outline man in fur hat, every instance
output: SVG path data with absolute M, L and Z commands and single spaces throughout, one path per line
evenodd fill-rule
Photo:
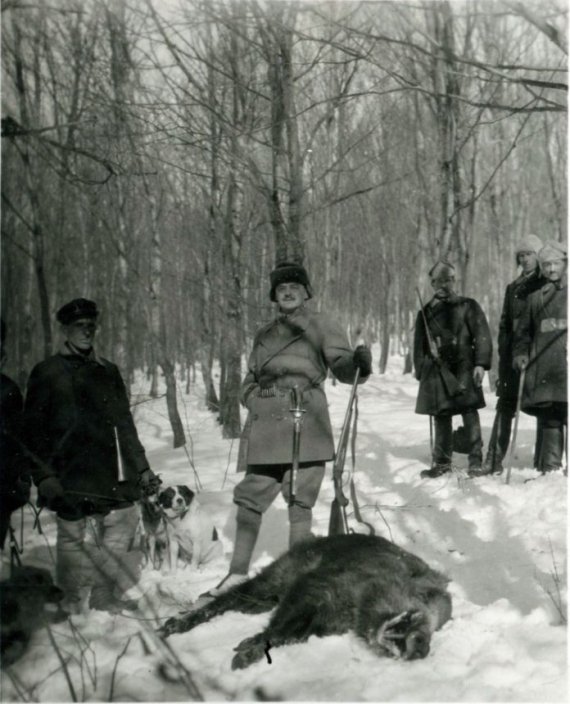
M 62 306 L 56 314 L 66 341 L 60 351 L 34 367 L 29 378 L 24 414 L 26 443 L 37 459 L 31 473 L 38 488 L 38 503 L 55 512 L 57 523 L 57 583 L 65 592 L 63 607 L 70 613 L 80 612 L 90 589 L 89 607 L 99 610 L 113 612 L 126 608 L 136 608 L 136 603 L 120 599 L 121 595 L 137 576 L 138 556 L 132 549 L 139 516 L 134 502 L 140 498 L 141 488 L 158 480 L 150 469 L 134 424 L 124 383 L 116 366 L 96 353 L 94 347 L 99 312 L 95 302 L 79 297 Z M 95 534 L 95 542 L 86 540 L 89 534 Z
M 537 417 L 541 438 L 537 469 L 543 474 L 560 469 L 563 463 L 564 441 L 564 431 L 567 421 L 567 248 L 558 241 L 549 241 L 537 252 L 541 271 L 548 283 L 530 295 L 515 333 L 514 350 L 514 366 L 519 371 L 525 370 L 525 379 L 521 406 L 524 412 Z
M 492 345 L 489 327 L 485 315 L 475 299 L 460 296 L 455 293 L 455 268 L 448 262 L 440 261 L 430 270 L 429 274 L 434 296 L 418 314 L 415 327 L 414 344 L 414 364 L 416 377 L 420 382 L 416 407 L 416 413 L 434 416 L 435 433 L 431 468 L 420 473 L 423 478 L 435 478 L 451 471 L 453 445 L 452 416 L 462 414 L 468 448 L 469 473 L 480 471 L 482 461 L 482 440 L 478 409 L 485 406 L 482 388 L 483 373 L 491 367 Z
M 354 381 L 356 369 L 360 370 L 362 382 L 371 374 L 371 352 L 364 344 L 352 350 L 342 329 L 324 314 L 311 311 L 305 304 L 314 295 L 307 272 L 302 265 L 287 262 L 278 265 L 270 274 L 270 300 L 278 305 L 278 317 L 257 332 L 242 387 L 242 402 L 249 410 L 248 418 L 242 439 L 241 451 L 245 456 L 245 477 L 234 489 L 234 502 L 237 506 L 237 524 L 234 548 L 229 573 L 219 585 L 207 594 L 215 596 L 246 579 L 264 513 L 280 492 L 289 505 L 289 547 L 311 536 L 312 509 L 316 501 L 325 471 L 325 463 L 333 459 L 334 445 L 324 386 L 329 369 L 340 382 L 350 383 Z M 303 415 L 298 472 L 294 500 L 290 505 L 290 478 L 292 467 L 293 420 L 292 415 L 292 389 L 296 386 L 302 394 Z
M 547 282 L 539 268 L 538 253 L 542 246 L 541 240 L 532 234 L 523 238 L 517 245 L 515 251 L 516 263 L 521 269 L 520 275 L 506 287 L 498 335 L 499 372 L 497 384 L 497 393 L 498 399 L 495 418 L 484 465 L 479 472 L 474 472 L 474 476 L 503 472 L 503 461 L 509 445 L 512 424 L 516 409 L 520 375 L 519 371 L 513 368 L 513 343 L 515 331 L 529 295 L 543 286 Z M 540 434 L 537 427 L 535 458 L 536 465 L 540 443 Z

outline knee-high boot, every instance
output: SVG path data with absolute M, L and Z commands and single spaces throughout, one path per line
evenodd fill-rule
M 294 505 L 289 508 L 289 548 L 300 542 L 312 537 L 311 529 L 312 519 L 312 511 L 310 508 Z
M 233 554 L 230 566 L 230 573 L 246 575 L 248 572 L 251 560 L 260 529 L 261 521 L 261 513 L 239 505 L 237 513 L 237 523 L 235 543 Z
M 543 473 L 559 469 L 562 465 L 564 441 L 564 429 L 562 425 L 553 426 L 544 424 L 542 430 L 542 434 L 541 449 L 539 461 L 538 470 Z

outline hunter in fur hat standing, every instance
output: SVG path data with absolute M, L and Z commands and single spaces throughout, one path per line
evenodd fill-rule
M 523 238 L 517 245 L 515 251 L 516 263 L 521 269 L 520 275 L 506 287 L 499 328 L 498 343 L 499 364 L 498 369 L 497 393 L 498 399 L 495 418 L 484 465 L 477 475 L 498 474 L 503 473 L 503 461 L 509 446 L 513 419 L 516 411 L 520 372 L 513 368 L 513 344 L 515 331 L 530 294 L 539 289 L 547 282 L 540 269 L 537 255 L 542 246 L 541 240 L 532 234 Z M 540 445 L 540 430 L 537 426 L 535 467 L 537 463 Z
M 334 445 L 324 386 L 329 369 L 339 381 L 349 384 L 354 381 L 356 369 L 360 370 L 362 382 L 371 374 L 371 352 L 365 345 L 351 349 L 346 335 L 340 327 L 324 314 L 311 311 L 304 304 L 314 295 L 304 266 L 294 263 L 281 263 L 270 274 L 270 299 L 278 305 L 278 317 L 257 332 L 242 387 L 242 402 L 250 412 L 241 442 L 247 445 L 245 476 L 234 489 L 234 502 L 237 506 L 237 527 L 233 554 L 228 575 L 208 595 L 215 596 L 246 579 L 264 513 L 280 492 L 289 505 L 289 547 L 311 536 L 312 509 L 316 501 L 324 475 L 326 462 L 333 459 Z M 299 464 L 294 501 L 290 502 L 290 477 L 293 461 L 292 439 L 293 435 L 292 392 L 295 386 L 302 395 L 303 418 L 299 452 Z
M 455 270 L 452 264 L 444 261 L 438 263 L 428 272 L 434 295 L 418 314 L 415 327 L 414 346 L 414 365 L 416 377 L 420 383 L 416 406 L 416 413 L 434 416 L 435 434 L 431 468 L 421 472 L 422 478 L 434 478 L 451 471 L 453 444 L 452 416 L 462 414 L 468 446 L 469 476 L 479 472 L 482 464 L 482 442 L 480 421 L 478 409 L 486 406 L 481 386 L 485 371 L 491 369 L 492 343 L 489 327 L 485 315 L 480 306 L 474 299 L 455 294 Z
M 525 413 L 536 416 L 541 438 L 537 469 L 543 474 L 561 469 L 563 463 L 565 427 L 567 427 L 567 270 L 567 250 L 565 245 L 556 241 L 549 241 L 538 252 L 539 265 L 547 283 L 529 296 L 515 333 L 514 353 L 514 367 L 519 371 L 526 369 L 521 407 Z

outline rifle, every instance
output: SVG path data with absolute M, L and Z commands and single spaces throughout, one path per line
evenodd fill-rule
M 516 443 L 518 429 L 518 425 L 521 407 L 521 403 L 525 380 L 526 371 L 526 367 L 523 367 L 520 374 L 516 408 L 513 434 L 510 447 L 505 483 L 509 485 L 510 481 L 512 465 Z
M 425 313 L 423 303 L 419 289 L 415 288 L 420 304 L 420 308 L 423 320 L 431 358 L 435 364 L 439 373 L 446 394 L 452 398 L 463 393 L 465 389 L 458 381 L 454 375 L 442 361 L 436 344 L 431 334 Z
M 354 381 L 351 390 L 348 406 L 339 439 L 333 465 L 333 480 L 335 496 L 331 505 L 328 536 L 348 533 L 346 513 L 346 507 L 349 502 L 342 489 L 342 477 L 350 432 L 351 421 L 360 372 L 358 368 L 355 373 Z

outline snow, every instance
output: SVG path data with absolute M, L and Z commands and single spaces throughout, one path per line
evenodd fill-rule
M 568 700 L 566 623 L 567 479 L 561 472 L 540 478 L 531 467 L 535 420 L 521 413 L 510 485 L 501 477 L 466 478 L 467 456 L 455 455 L 454 473 L 432 480 L 420 479 L 420 471 L 429 465 L 429 420 L 414 413 L 417 381 L 401 374 L 402 360 L 394 356 L 385 375 L 374 375 L 360 390 L 355 479 L 362 515 L 381 534 L 449 575 L 454 618 L 433 636 L 430 655 L 424 660 L 405 662 L 378 658 L 352 634 L 322 638 L 271 650 L 270 659 L 234 673 L 230 667 L 234 645 L 262 628 L 269 616 L 230 613 L 162 643 L 153 630 L 165 617 L 177 614 L 225 575 L 233 543 L 235 514 L 231 493 L 240 476 L 235 471 L 238 442 L 224 439 L 215 417 L 205 409 L 199 380 L 187 395 L 180 390 L 179 400 L 188 446 L 173 451 L 164 397 L 147 400 L 147 382 L 142 375 L 133 389 L 135 421 L 152 466 L 166 484 L 183 483 L 200 490 L 200 500 L 215 521 L 226 555 L 197 572 L 181 568 L 175 577 L 145 568 L 139 584 L 130 593 L 144 595 L 140 613 L 111 615 L 90 611 L 36 632 L 24 658 L 2 672 L 1 701 L 187 701 L 200 696 L 207 700 L 386 701 L 403 702 L 555 702 Z M 265 516 L 251 571 L 255 572 L 287 549 L 287 508 L 280 496 Z M 23 563 L 53 567 L 56 523 L 48 512 L 41 513 L 42 535 L 32 529 L 32 510 L 25 509 Z M 336 437 L 344 417 L 350 387 L 327 382 L 327 393 Z M 333 490 L 329 467 L 314 515 L 314 533 L 326 535 Z M 495 396 L 486 388 L 487 407 L 480 412 L 484 441 L 489 437 L 494 414 Z M 12 519 L 19 537 L 20 513 Z M 56 651 L 66 662 L 65 673 Z

